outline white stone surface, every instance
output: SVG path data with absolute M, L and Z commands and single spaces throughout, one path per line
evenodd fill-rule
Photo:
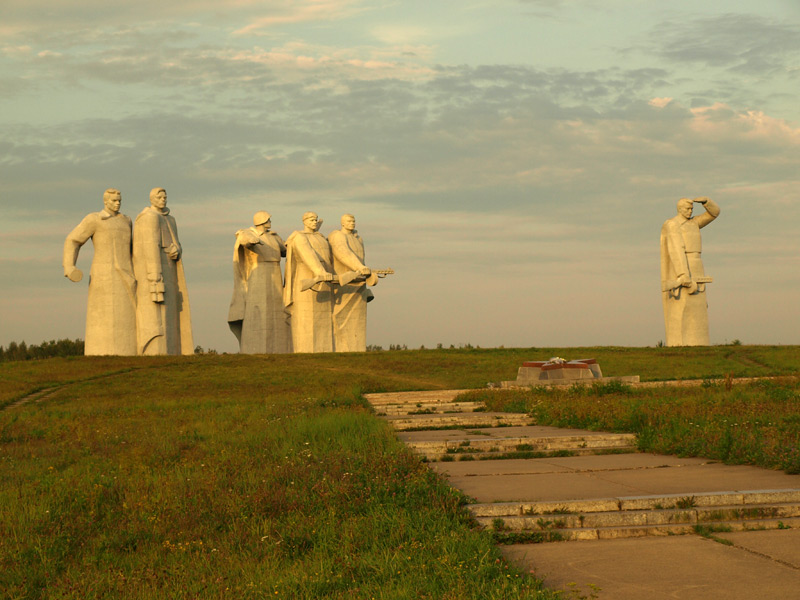
M 240 353 L 251 354 L 284 353 L 291 352 L 291 333 L 288 314 L 283 305 L 283 284 L 280 265 L 281 257 L 286 255 L 286 248 L 283 240 L 271 230 L 271 217 L 266 211 L 259 211 L 254 216 L 254 226 L 237 231 L 233 257 L 234 289 L 228 316 L 229 326 L 240 342 Z
M 355 272 L 359 276 L 347 284 L 341 284 L 335 289 L 333 315 L 335 347 L 336 352 L 366 352 L 367 302 L 372 299 L 372 294 L 367 285 L 367 278 L 371 275 L 371 271 L 364 263 L 365 257 L 364 242 L 355 229 L 355 216 L 346 213 L 341 219 L 342 229 L 331 232 L 328 237 L 332 252 L 334 271 L 339 277 Z M 377 277 L 371 277 L 370 285 L 377 284 Z
M 82 272 L 75 267 L 80 249 L 88 239 L 92 239 L 94 254 L 90 273 L 87 309 L 85 347 L 85 355 L 136 355 L 136 285 L 131 258 L 132 229 L 130 217 L 120 213 L 121 197 L 119 190 L 107 189 L 103 196 L 104 210 L 86 216 L 77 227 L 70 232 L 65 241 L 63 257 L 64 275 L 76 283 L 82 279 Z
M 330 245 L 323 235 L 318 232 L 322 222 L 314 212 L 306 212 L 303 216 L 304 230 L 292 232 L 286 242 L 287 253 L 284 292 L 284 305 L 290 314 L 293 351 L 297 353 L 330 352 L 334 351 L 333 320 L 333 303 L 334 277 Z M 315 282 L 314 286 L 303 291 L 304 284 Z
M 661 284 L 667 346 L 701 346 L 710 344 L 706 293 L 706 283 L 712 281 L 705 274 L 701 257 L 702 247 L 700 230 L 720 215 L 720 207 L 706 196 L 692 200 L 683 197 L 678 203 L 678 214 L 664 223 L 661 230 Z M 703 204 L 706 213 L 692 217 L 693 203 Z
M 151 206 L 146 208 L 137 216 L 134 226 L 133 265 L 137 283 L 137 352 L 142 355 L 189 354 L 194 353 L 188 295 L 181 255 L 182 251 L 178 237 L 176 221 L 166 206 L 167 196 L 164 188 L 154 188 L 150 194 Z

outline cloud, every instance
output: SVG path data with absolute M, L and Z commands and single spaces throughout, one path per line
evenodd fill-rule
M 266 15 L 254 18 L 245 26 L 238 29 L 233 33 L 237 35 L 253 34 L 281 25 L 292 24 L 311 21 L 323 21 L 338 20 L 350 17 L 367 9 L 363 4 L 363 0 L 288 0 L 269 7 Z
M 797 68 L 797 60 L 800 55 L 800 25 L 790 22 L 782 22 L 752 14 L 729 13 L 716 16 L 666 21 L 656 26 L 649 36 L 649 50 L 668 60 L 677 63 L 692 63 L 725 69 L 735 73 L 763 77 L 777 72 L 784 73 Z

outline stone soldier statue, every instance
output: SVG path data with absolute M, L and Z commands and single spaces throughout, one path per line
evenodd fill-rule
M 146 208 L 137 216 L 134 226 L 133 265 L 138 284 L 137 299 L 137 352 L 143 355 L 190 354 L 194 352 L 188 294 L 182 261 L 182 249 L 178 238 L 176 221 L 167 207 L 167 194 L 163 188 L 154 188 L 150 193 L 151 206 Z
M 315 212 L 306 212 L 303 216 L 304 230 L 291 233 L 286 243 L 287 250 L 284 292 L 284 305 L 291 316 L 292 343 L 294 352 L 330 352 L 334 350 L 333 324 L 333 288 L 335 279 L 332 262 L 330 246 L 325 238 L 318 231 L 322 223 Z
M 701 346 L 710 344 L 706 293 L 706 284 L 713 280 L 705 275 L 701 255 L 702 247 L 700 230 L 720 215 L 720 207 L 709 198 L 700 197 L 694 199 L 682 198 L 677 205 L 678 214 L 664 223 L 661 230 L 661 279 L 667 346 Z M 702 204 L 706 210 L 704 214 L 692 217 L 693 203 Z
M 283 284 L 280 265 L 281 257 L 286 255 L 286 246 L 279 235 L 271 231 L 271 215 L 264 210 L 254 214 L 253 227 L 237 231 L 233 257 L 234 289 L 228 317 L 229 326 L 240 343 L 240 353 L 252 354 L 281 353 L 291 352 L 291 332 L 283 301 Z
M 335 348 L 336 352 L 366 352 L 366 333 L 367 303 L 374 297 L 366 284 L 377 285 L 377 278 L 364 263 L 365 257 L 364 243 L 355 228 L 355 216 L 346 213 L 341 219 L 342 230 L 333 231 L 328 237 L 332 252 L 334 269 L 338 277 L 354 272 L 359 276 L 349 283 L 340 285 L 335 291 L 333 316 L 334 326 Z
M 90 274 L 87 308 L 85 355 L 136 355 L 136 284 L 131 259 L 131 221 L 129 217 L 121 213 L 121 192 L 116 189 L 107 189 L 103 196 L 104 210 L 87 215 L 67 237 L 64 246 L 63 259 L 64 275 L 76 283 L 82 279 L 82 272 L 75 267 L 80 249 L 88 239 L 92 239 L 94 254 Z

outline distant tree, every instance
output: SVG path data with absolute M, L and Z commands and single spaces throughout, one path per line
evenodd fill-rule
M 62 339 L 57 341 L 53 340 L 36 345 L 29 346 L 23 341 L 18 344 L 13 341 L 9 343 L 8 347 L 4 350 L 0 345 L 0 361 L 13 361 L 36 360 L 54 357 L 60 357 L 80 355 L 84 355 L 84 341 L 80 339 L 74 340 Z

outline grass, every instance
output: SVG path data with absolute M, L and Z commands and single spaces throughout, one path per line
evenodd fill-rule
M 381 368 L 369 354 L 348 358 L 330 355 L 286 357 L 204 356 L 154 359 L 114 358 L 59 359 L 2 365 L 2 380 L 16 382 L 6 399 L 55 384 L 64 386 L 41 403 L 29 403 L 0 411 L 0 588 L 8 598 L 366 598 L 555 598 L 555 593 L 540 590 L 539 582 L 507 566 L 488 534 L 477 531 L 464 507 L 464 497 L 446 485 L 396 439 L 394 432 L 372 415 L 360 395 L 363 390 L 450 387 L 466 373 L 408 375 L 412 367 Z
M 534 579 L 507 566 L 488 532 L 477 531 L 463 506 L 466 499 L 426 468 L 365 405 L 361 393 L 423 389 L 482 388 L 487 382 L 513 378 L 521 361 L 552 356 L 598 357 L 606 374 L 640 374 L 644 380 L 721 376 L 786 375 L 797 364 L 798 348 L 730 346 L 701 349 L 482 349 L 403 351 L 346 355 L 214 356 L 135 358 L 80 357 L 0 364 L 0 406 L 6 406 L 39 389 L 58 388 L 46 399 L 0 410 L 0 588 L 8 598 L 445 598 L 557 598 Z M 707 399 L 701 406 L 677 388 L 641 398 L 623 388 L 580 393 L 568 390 L 559 398 L 538 392 L 513 398 L 540 416 L 569 421 L 575 409 L 587 425 L 648 426 L 657 440 L 656 417 L 668 415 L 674 406 L 694 424 L 719 412 L 699 408 L 732 405 L 728 413 L 746 419 L 741 410 L 755 399 L 765 419 L 770 401 L 785 406 L 780 422 L 796 445 L 800 419 L 786 406 L 796 402 L 797 382 L 789 378 L 764 385 L 693 388 Z M 575 408 L 558 412 L 556 404 L 565 397 Z M 500 392 L 490 398 L 500 406 L 505 398 Z M 728 443 L 733 456 L 738 442 Z

